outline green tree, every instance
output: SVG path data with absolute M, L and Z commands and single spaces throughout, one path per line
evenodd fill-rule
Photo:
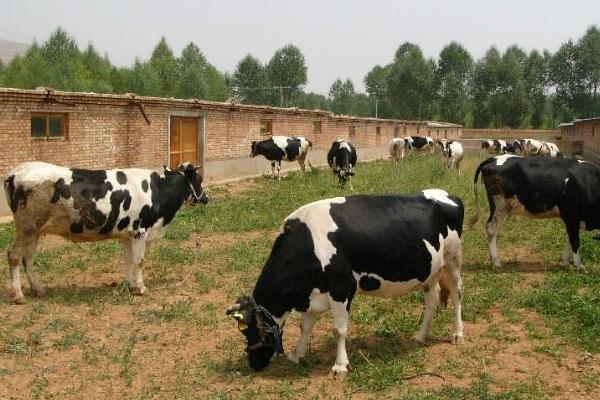
M 85 79 L 86 75 L 85 68 L 81 60 L 81 54 L 74 38 L 61 28 L 59 26 L 46 42 L 40 47 L 40 53 L 47 68 L 45 81 L 40 84 L 63 90 L 85 90 Z
M 441 50 L 435 76 L 438 100 L 438 108 L 440 113 L 440 117 L 445 121 L 464 124 L 470 107 L 469 95 L 471 80 L 473 72 L 473 59 L 467 50 L 461 45 L 455 42 L 452 42 Z
M 502 58 L 502 64 L 500 78 L 498 87 L 499 91 L 500 102 L 497 106 L 500 111 L 500 123 L 495 127 L 506 127 L 517 128 L 525 126 L 530 114 L 530 104 L 524 78 L 524 67 L 527 60 L 527 56 L 525 52 L 516 46 L 511 46 L 505 52 Z
M 557 119 L 564 121 L 582 117 L 586 99 L 586 88 L 584 83 L 583 74 L 579 60 L 578 50 L 574 43 L 570 40 L 561 46 L 551 59 L 549 71 L 550 71 L 550 79 L 555 88 L 554 104 L 555 112 Z
M 589 27 L 584 36 L 577 42 L 577 50 L 579 69 L 581 76 L 582 82 L 586 90 L 588 98 L 579 113 L 588 116 L 596 116 L 600 114 L 600 31 L 596 25 Z
M 548 55 L 542 55 L 536 50 L 532 50 L 525 62 L 524 69 L 524 77 L 526 90 L 531 103 L 531 127 L 535 129 L 539 129 L 543 127 L 545 122 L 548 87 Z
M 185 98 L 197 98 L 202 99 L 207 97 L 208 90 L 207 75 L 207 70 L 208 62 L 195 43 L 189 43 L 182 51 L 180 58 L 177 60 L 178 74 L 180 81 L 179 85 L 180 89 L 179 96 Z
M 332 83 L 329 93 L 329 97 L 331 106 L 331 110 L 334 114 L 345 115 L 351 115 L 354 110 L 354 99 L 355 93 L 353 84 L 349 78 L 344 81 L 337 79 Z
M 324 96 L 320 94 L 309 92 L 309 93 L 301 93 L 295 101 L 295 106 L 305 109 L 318 110 L 330 110 L 330 105 L 328 99 Z
M 136 92 L 130 86 L 132 79 L 132 70 L 128 68 L 124 67 L 118 67 L 112 66 L 111 68 L 110 77 L 111 85 L 113 89 L 113 93 L 119 93 Z
M 236 69 L 231 78 L 232 94 L 241 101 L 248 104 L 268 104 L 272 94 L 270 90 L 270 85 L 265 68 L 260 61 L 248 53 L 237 65 Z
M 472 83 L 473 109 L 473 125 L 477 128 L 486 128 L 500 125 L 500 119 L 499 109 L 501 101 L 499 94 L 500 77 L 502 68 L 502 59 L 496 47 L 492 47 L 486 52 L 485 56 L 476 63 Z
M 128 86 L 129 91 L 141 95 L 156 96 L 160 96 L 162 92 L 162 81 L 155 69 L 151 66 L 149 62 L 141 62 L 138 58 L 134 62 L 129 78 Z
M 365 76 L 364 81 L 366 91 L 373 103 L 376 103 L 378 117 L 392 117 L 393 113 L 387 92 L 387 79 L 389 71 L 389 67 L 382 67 L 377 65 Z
M 86 90 L 87 90 L 99 93 L 109 93 L 113 92 L 113 88 L 111 80 L 112 66 L 107 56 L 101 57 L 96 51 L 92 44 L 89 44 L 86 50 L 81 55 L 81 61 L 83 65 L 85 73 L 84 78 Z
M 154 49 L 150 58 L 149 63 L 150 66 L 154 71 L 159 79 L 160 87 L 158 95 L 169 97 L 174 97 L 178 95 L 179 91 L 179 80 L 177 62 L 171 49 L 167 43 L 165 37 L 162 37 Z
M 282 87 L 281 96 L 277 104 L 284 106 L 290 104 L 291 99 L 295 98 L 301 94 L 302 88 L 307 82 L 307 68 L 304 56 L 298 47 L 290 44 L 277 50 L 267 65 L 266 69 L 269 80 L 272 85 L 278 87 Z
M 425 119 L 431 116 L 433 109 L 432 105 L 434 84 L 434 74 L 432 66 L 432 62 L 425 59 L 421 50 L 417 45 L 407 42 L 398 47 L 393 62 L 389 68 L 389 72 L 387 76 L 387 90 L 391 102 L 391 106 L 395 109 L 395 116 L 403 118 L 414 119 Z
M 222 73 L 217 70 L 213 65 L 209 64 L 206 67 L 206 75 L 207 89 L 206 100 L 217 101 L 225 101 L 229 98 L 230 89 L 226 81 L 226 76 Z

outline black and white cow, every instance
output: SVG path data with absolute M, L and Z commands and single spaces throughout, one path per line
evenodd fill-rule
M 340 185 L 343 185 L 355 175 L 353 169 L 356 165 L 357 161 L 357 153 L 355 147 L 347 141 L 342 139 L 338 139 L 332 143 L 332 145 L 327 155 L 327 161 L 332 170 L 338 177 Z
M 443 155 L 445 159 L 445 163 L 447 168 L 453 168 L 457 169 L 460 175 L 460 164 L 463 158 L 464 154 L 464 150 L 462 145 L 459 141 L 450 140 L 442 143 Z
M 492 140 L 486 140 L 482 141 L 481 146 L 481 153 L 486 152 L 490 154 L 505 154 L 507 151 L 507 145 L 505 140 L 499 140 L 496 139 Z
M 165 169 L 163 173 L 140 169 L 90 170 L 62 167 L 42 162 L 28 162 L 19 165 L 10 172 L 4 182 L 6 196 L 14 217 L 15 229 L 15 239 L 8 252 L 8 258 L 13 296 L 15 303 L 24 303 L 24 298 L 20 284 L 19 265 L 22 261 L 34 295 L 43 295 L 43 290 L 35 278 L 33 267 L 33 258 L 39 239 L 46 234 L 53 234 L 75 241 L 95 241 L 107 239 L 121 239 L 124 248 L 126 279 L 136 294 L 143 294 L 146 290 L 143 283 L 142 266 L 146 244 L 162 236 L 166 228 L 184 202 L 188 201 L 207 203 L 208 199 L 201 184 L 203 179 L 197 173 L 197 168 L 187 163 L 183 164 L 176 170 Z
M 527 158 L 511 155 L 503 155 L 490 158 L 481 163 L 475 172 L 474 183 L 474 190 L 477 201 L 477 213 L 471 223 L 476 223 L 480 213 L 479 197 L 477 195 L 477 183 L 480 173 L 486 189 L 490 208 L 490 214 L 486 227 L 491 262 L 496 266 L 501 266 L 497 251 L 496 240 L 498 229 L 507 215 L 521 215 L 533 218 L 561 218 L 565 225 L 568 238 L 562 258 L 563 265 L 568 266 L 572 255 L 573 263 L 578 271 L 584 269 L 578 252 L 580 243 L 579 232 L 581 228 L 591 230 L 600 228 L 600 169 L 593 164 L 570 159 L 541 157 Z
M 430 137 L 414 136 L 409 136 L 405 138 L 405 145 L 408 150 L 420 152 L 426 152 L 435 153 L 435 144 L 434 140 Z
M 392 138 L 389 143 L 389 151 L 392 159 L 396 162 L 404 159 L 405 154 L 405 150 L 407 146 L 407 142 L 406 139 L 400 138 Z
M 255 157 L 258 155 L 262 155 L 271 162 L 273 178 L 275 178 L 275 168 L 277 165 L 277 178 L 280 179 L 280 172 L 282 160 L 290 162 L 298 161 L 303 172 L 305 171 L 305 162 L 309 148 L 313 147 L 310 141 L 303 137 L 272 136 L 271 138 L 261 141 L 253 141 L 251 145 L 251 157 Z
M 439 189 L 430 189 L 416 195 L 390 195 L 372 196 L 362 195 L 327 199 L 308 204 L 298 209 L 286 218 L 252 294 L 240 298 L 226 312 L 238 321 L 238 327 L 246 338 L 249 363 L 253 369 L 260 370 L 266 367 L 274 353 L 283 353 L 282 338 L 285 321 L 293 310 L 303 313 L 300 339 L 288 358 L 295 362 L 304 357 L 314 323 L 319 315 L 328 310 L 332 311 L 334 332 L 337 342 L 337 356 L 332 372 L 342 377 L 347 373 L 349 364 L 345 346 L 351 303 L 356 293 L 388 298 L 404 295 L 414 290 L 423 289 L 425 293 L 425 307 L 422 325 L 414 338 L 421 343 L 427 339 L 440 297 L 440 283 L 443 303 L 450 295 L 455 307 L 453 342 L 462 342 L 463 328 L 461 316 L 461 238 L 464 210 L 461 200 Z

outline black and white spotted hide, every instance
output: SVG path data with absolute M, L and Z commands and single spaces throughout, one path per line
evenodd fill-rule
M 271 138 L 261 141 L 253 141 L 251 145 L 251 151 L 250 156 L 253 157 L 260 155 L 264 156 L 267 160 L 271 161 L 271 165 L 273 178 L 275 178 L 275 169 L 277 169 L 277 178 L 281 180 L 280 171 L 282 161 L 292 162 L 297 160 L 300 165 L 303 172 L 305 172 L 305 163 L 308 152 L 312 145 L 310 141 L 303 137 L 272 136 Z
M 94 241 L 117 238 L 123 242 L 125 256 L 126 278 L 135 294 L 143 294 L 146 290 L 143 283 L 141 266 L 146 244 L 162 236 L 166 228 L 185 201 L 207 203 L 208 199 L 202 186 L 202 178 L 197 172 L 197 168 L 187 163 L 183 164 L 176 170 L 165 169 L 162 173 L 141 169 L 93 170 L 67 168 L 41 162 L 26 162 L 13 169 L 4 182 L 6 196 L 14 217 L 15 229 L 15 239 L 8 252 L 8 258 L 13 296 L 15 303 L 24 303 L 24 298 L 20 284 L 19 265 L 22 261 L 34 294 L 41 295 L 43 290 L 35 278 L 33 267 L 33 258 L 39 239 L 46 234 L 53 234 L 75 241 Z
M 505 218 L 509 215 L 520 215 L 532 218 L 561 218 L 565 225 L 568 238 L 562 257 L 562 263 L 566 268 L 572 260 L 577 270 L 584 270 L 579 253 L 580 240 L 579 235 L 580 229 L 592 230 L 600 228 L 600 169 L 591 163 L 568 159 L 543 157 L 525 158 L 508 154 L 490 158 L 480 164 L 476 171 L 474 179 L 474 190 L 477 203 L 477 213 L 471 223 L 475 224 L 480 214 L 480 206 L 477 191 L 477 183 L 480 173 L 486 189 L 490 210 L 490 214 L 486 226 L 490 258 L 495 267 L 500 265 L 496 241 L 498 231 Z
M 332 370 L 334 374 L 343 377 L 347 373 L 349 364 L 345 346 L 352 300 L 358 294 L 390 298 L 404 295 L 419 288 L 425 292 L 425 309 L 422 324 L 414 339 L 423 343 L 428 336 L 441 293 L 444 301 L 450 296 L 455 306 L 453 342 L 462 341 L 463 329 L 461 314 L 461 239 L 464 211 L 462 200 L 439 189 L 428 189 L 416 195 L 351 196 L 327 199 L 308 204 L 298 209 L 287 217 L 251 295 L 242 297 L 226 312 L 238 321 L 238 326 L 247 341 L 246 350 L 250 366 L 257 371 L 266 367 L 274 353 L 282 351 L 283 325 L 293 310 L 303 313 L 300 338 L 288 358 L 295 363 L 305 355 L 312 329 L 318 316 L 327 310 L 332 312 L 334 333 L 337 343 L 337 356 Z
M 327 161 L 333 172 L 338 178 L 340 185 L 343 185 L 355 175 L 353 169 L 356 165 L 357 161 L 357 153 L 355 147 L 347 141 L 339 139 L 332 143 L 332 145 L 327 155 Z

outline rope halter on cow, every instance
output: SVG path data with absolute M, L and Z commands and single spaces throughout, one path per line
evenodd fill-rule
M 256 319 L 257 327 L 261 340 L 254 344 L 246 346 L 246 351 L 252 351 L 264 346 L 270 347 L 278 354 L 284 354 L 282 341 L 283 329 L 280 327 L 275 318 L 266 308 L 256 303 L 254 298 L 251 294 L 249 298 Z
M 190 179 L 186 176 L 185 172 L 179 169 L 174 170 L 183 176 L 186 180 L 190 189 L 191 193 L 194 198 L 196 202 L 200 202 L 203 195 L 204 195 L 205 189 L 201 188 L 202 189 L 199 195 L 197 194 L 195 189 Z M 171 171 L 173 171 L 169 169 L 165 170 Z

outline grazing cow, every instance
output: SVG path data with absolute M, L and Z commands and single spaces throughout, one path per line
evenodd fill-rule
M 516 154 L 522 154 L 524 153 L 523 144 L 524 142 L 521 138 L 520 140 L 516 140 L 511 144 L 507 143 L 507 153 Z
M 522 140 L 523 154 L 525 156 L 537 156 L 544 155 L 544 147 L 543 142 L 535 139 L 526 138 Z
M 404 159 L 405 151 L 407 144 L 406 139 L 398 138 L 392 138 L 389 143 L 389 151 L 391 156 L 393 160 L 397 162 Z
M 463 158 L 464 152 L 463 146 L 460 142 L 451 140 L 446 142 L 443 148 L 443 154 L 445 158 L 446 168 L 456 168 L 460 175 L 460 164 Z
M 557 145 L 551 142 L 543 142 L 542 147 L 542 153 L 547 156 L 552 157 L 562 157 L 562 155 Z
M 337 174 L 340 184 L 343 185 L 355 175 L 353 168 L 357 162 L 357 155 L 355 147 L 350 143 L 342 139 L 338 139 L 332 143 L 332 145 L 327 155 L 327 160 L 329 165 L 332 169 L 334 174 Z
M 261 141 L 253 141 L 251 145 L 251 157 L 255 157 L 262 154 L 267 160 L 271 161 L 272 174 L 275 179 L 275 168 L 277 165 L 277 178 L 280 179 L 280 172 L 282 160 L 291 162 L 298 161 L 304 173 L 305 169 L 305 161 L 308 153 L 308 149 L 312 147 L 312 142 L 303 137 L 272 136 L 271 138 Z
M 349 364 L 345 345 L 352 299 L 358 293 L 388 298 L 404 295 L 414 290 L 423 289 L 425 294 L 425 306 L 422 324 L 414 339 L 423 343 L 427 338 L 440 297 L 440 284 L 443 303 L 450 295 L 455 307 L 453 343 L 462 342 L 463 330 L 461 315 L 461 238 L 464 210 L 461 200 L 439 189 L 430 189 L 416 195 L 350 196 L 321 200 L 301 207 L 287 217 L 251 295 L 241 297 L 226 312 L 238 321 L 238 328 L 246 338 L 249 364 L 256 371 L 266 367 L 274 353 L 283 353 L 283 327 L 292 310 L 302 312 L 301 336 L 289 359 L 297 363 L 305 354 L 313 326 L 319 314 L 331 309 L 333 319 L 334 335 L 337 341 L 337 357 L 331 372 L 342 377 L 347 373 Z
M 183 164 L 176 170 L 165 169 L 164 173 L 141 169 L 95 170 L 71 169 L 41 162 L 28 162 L 19 165 L 10 172 L 4 182 L 6 196 L 14 217 L 15 229 L 15 239 L 8 252 L 8 263 L 10 270 L 13 298 L 16 303 L 24 303 L 24 298 L 20 283 L 18 263 L 22 261 L 34 295 L 43 295 L 43 290 L 36 280 L 33 269 L 33 258 L 39 239 L 46 234 L 58 235 L 74 241 L 95 241 L 114 238 L 121 239 L 124 247 L 126 279 L 136 294 L 142 294 L 146 291 L 142 277 L 142 265 L 146 244 L 162 236 L 166 228 L 184 202 L 189 201 L 207 203 L 208 199 L 201 184 L 203 179 L 197 173 L 197 168 L 188 163 Z
M 481 146 L 481 153 L 486 152 L 490 154 L 505 154 L 507 151 L 507 145 L 505 140 L 499 140 L 493 139 L 495 140 L 486 140 L 482 141 Z
M 430 137 L 413 136 L 409 136 L 404 139 L 405 141 L 405 146 L 408 150 L 420 152 L 426 152 L 435 153 L 435 144 L 434 140 Z
M 533 218 L 561 218 L 565 225 L 568 239 L 562 258 L 563 265 L 568 267 L 572 255 L 573 263 L 578 271 L 584 269 L 578 252 L 580 243 L 578 231 L 582 228 L 591 230 L 600 228 L 600 169 L 591 163 L 561 158 L 527 158 L 511 155 L 504 155 L 490 158 L 482 162 L 476 170 L 474 180 L 474 191 L 477 202 L 477 213 L 470 224 L 476 223 L 480 213 L 479 197 L 477 195 L 477 183 L 480 173 L 485 186 L 490 207 L 490 214 L 486 227 L 491 262 L 496 266 L 500 266 L 500 261 L 497 253 L 496 238 L 499 227 L 507 215 L 521 215 Z

